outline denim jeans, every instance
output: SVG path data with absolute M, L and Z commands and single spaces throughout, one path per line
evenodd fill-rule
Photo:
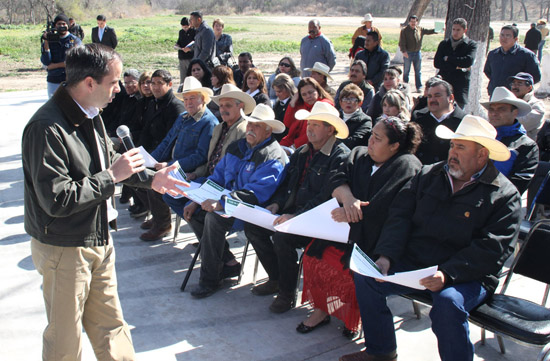
M 392 313 L 386 304 L 386 297 L 390 295 L 418 292 L 426 292 L 432 297 L 433 303 L 430 316 L 432 323 L 432 329 L 438 340 L 439 353 L 442 361 L 466 361 L 473 360 L 474 347 L 469 338 L 468 312 L 481 303 L 487 296 L 487 290 L 478 282 L 461 283 L 447 287 L 438 292 L 432 292 L 428 290 L 421 291 L 387 282 L 382 283 L 370 278 L 358 274 L 354 274 L 355 287 L 364 329 L 366 352 L 374 355 L 388 353 L 394 351 L 397 347 Z M 391 271 L 401 271 L 407 269 L 396 265 Z
M 407 52 L 408 58 L 404 57 L 404 68 L 403 79 L 405 83 L 409 83 L 409 75 L 412 62 L 414 68 L 415 76 L 415 84 L 417 89 L 421 89 L 423 86 L 421 79 L 421 68 L 422 56 L 420 51 L 418 52 Z
M 61 84 L 62 83 L 53 83 L 47 82 L 47 88 L 48 98 L 51 98 L 57 89 Z
M 545 40 L 541 40 L 538 45 L 538 52 L 537 56 L 540 64 L 542 57 L 542 52 L 545 44 Z

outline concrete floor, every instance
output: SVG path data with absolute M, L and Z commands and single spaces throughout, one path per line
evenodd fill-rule
M 362 340 L 350 341 L 341 335 L 343 323 L 335 319 L 327 326 L 306 335 L 299 334 L 293 329 L 312 310 L 306 304 L 281 315 L 269 313 L 268 307 L 273 298 L 253 296 L 250 292 L 255 257 L 252 250 L 247 261 L 245 275 L 240 285 L 226 284 L 222 290 L 207 299 L 199 300 L 193 299 L 188 292 L 180 293 L 180 286 L 195 250 L 192 244 L 197 241 L 184 221 L 175 243 L 170 236 L 161 242 L 147 243 L 140 241 L 140 221 L 130 218 L 125 210 L 126 206 L 120 206 L 119 231 L 113 234 L 117 252 L 117 268 L 120 296 L 126 320 L 130 324 L 138 360 L 337 360 L 339 356 L 361 350 Z M 20 144 L 22 130 L 30 117 L 46 99 L 45 91 L 0 94 L 1 133 L 0 140 L 0 240 L 0 360 L 39 360 L 41 356 L 41 334 L 46 324 L 41 288 L 41 278 L 35 270 L 30 254 L 30 241 L 23 228 L 23 181 Z M 436 341 L 430 327 L 427 308 L 423 308 L 424 317 L 420 320 L 415 319 L 410 301 L 393 296 L 389 302 L 394 313 L 399 348 L 400 360 L 424 361 L 439 360 Z M 539 348 L 522 346 L 506 340 L 507 354 L 500 355 L 495 337 L 489 333 L 486 346 L 480 344 L 480 330 L 474 325 L 471 330 L 471 337 L 476 347 L 475 360 L 535 360 Z M 538 302 L 542 296 L 542 287 L 520 279 L 514 283 L 514 290 L 519 294 L 529 294 Z M 245 243 L 242 234 L 231 238 L 232 248 L 238 258 Z M 95 360 L 89 341 L 84 337 L 83 360 Z M 189 286 L 196 284 L 199 273 L 197 269 L 192 275 Z M 259 280 L 266 276 L 260 266 Z

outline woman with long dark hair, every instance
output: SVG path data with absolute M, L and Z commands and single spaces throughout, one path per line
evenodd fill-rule
M 190 63 L 187 72 L 187 76 L 192 76 L 199 80 L 202 86 L 210 88 L 212 87 L 211 80 L 211 72 L 206 64 L 200 59 L 193 59 Z

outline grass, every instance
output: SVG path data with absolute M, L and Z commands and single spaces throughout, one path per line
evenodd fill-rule
M 134 67 L 141 70 L 165 68 L 175 72 L 177 67 L 177 54 L 173 47 L 178 35 L 180 15 L 157 15 L 143 18 L 114 19 L 109 21 L 109 25 L 115 28 L 119 39 L 119 45 L 117 49 L 123 56 L 125 67 Z M 223 16 L 226 25 L 225 32 L 233 36 L 234 52 L 248 51 L 254 54 L 271 53 L 298 56 L 301 39 L 306 35 L 307 21 L 302 18 L 296 18 L 296 24 L 293 18 L 285 17 L 272 18 L 262 15 L 254 16 Z M 0 24 L 0 77 L 20 75 L 26 73 L 20 69 L 40 68 L 40 35 L 45 27 L 41 25 L 22 25 L 12 26 Z M 331 39 L 337 52 L 347 54 L 351 45 L 351 37 L 358 24 L 352 23 L 343 25 L 326 25 L 322 27 L 322 32 Z M 391 53 L 396 52 L 400 28 L 396 27 L 380 29 L 383 35 L 383 47 Z M 423 51 L 435 52 L 438 44 L 443 38 L 443 34 L 424 36 Z M 86 34 L 85 43 L 90 41 L 91 28 L 96 25 L 94 20 L 81 23 Z M 216 16 L 207 16 L 206 21 L 210 24 Z

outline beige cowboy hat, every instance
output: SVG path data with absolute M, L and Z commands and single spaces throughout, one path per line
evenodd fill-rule
M 230 98 L 238 100 L 244 103 L 244 113 L 249 114 L 255 109 L 256 103 L 254 99 L 249 95 L 244 92 L 236 86 L 232 84 L 224 84 L 221 89 L 220 95 L 212 97 L 213 102 L 219 106 L 219 100 L 223 98 Z
M 496 139 L 497 133 L 496 129 L 486 120 L 480 117 L 471 115 L 467 115 L 462 119 L 455 133 L 454 131 L 443 125 L 437 126 L 435 132 L 438 137 L 444 139 L 457 139 L 473 141 L 481 145 L 489 150 L 489 158 L 490 158 L 496 161 L 507 161 L 510 157 L 510 152 L 506 146 Z
M 342 139 L 347 138 L 349 134 L 349 130 L 345 122 L 339 117 L 339 113 L 337 109 L 333 106 L 325 102 L 317 101 L 313 106 L 311 112 L 304 109 L 298 110 L 295 114 L 295 118 L 301 120 L 314 120 L 323 121 L 330 124 L 335 128 L 337 132 L 336 137 Z
M 319 62 L 315 62 L 313 67 L 311 68 L 306 68 L 303 70 L 308 71 L 314 71 L 326 76 L 328 78 L 332 80 L 334 79 L 329 75 L 330 69 L 331 68 L 327 65 L 323 63 Z
M 501 103 L 515 105 L 518 109 L 518 117 L 524 116 L 531 112 L 532 108 L 528 103 L 522 100 L 517 98 L 511 91 L 504 87 L 496 87 L 494 90 L 489 102 L 484 102 L 480 104 L 487 109 L 489 109 L 490 104 Z
M 241 109 L 241 115 L 249 122 L 260 122 L 265 123 L 272 128 L 272 132 L 278 134 L 283 133 L 286 127 L 282 121 L 276 120 L 274 112 L 270 106 L 263 104 L 258 104 L 254 109 L 250 115 L 251 116 L 246 116 Z
M 200 93 L 204 98 L 204 104 L 208 104 L 210 102 L 213 95 L 213 91 L 209 88 L 203 87 L 199 80 L 191 76 L 185 78 L 183 86 L 181 93 L 175 93 L 175 96 L 179 99 L 183 101 L 183 95 L 187 93 Z
M 363 20 L 360 22 L 363 24 L 367 22 L 372 22 L 374 20 L 371 14 L 370 13 L 366 13 L 368 14 L 365 14 Z

